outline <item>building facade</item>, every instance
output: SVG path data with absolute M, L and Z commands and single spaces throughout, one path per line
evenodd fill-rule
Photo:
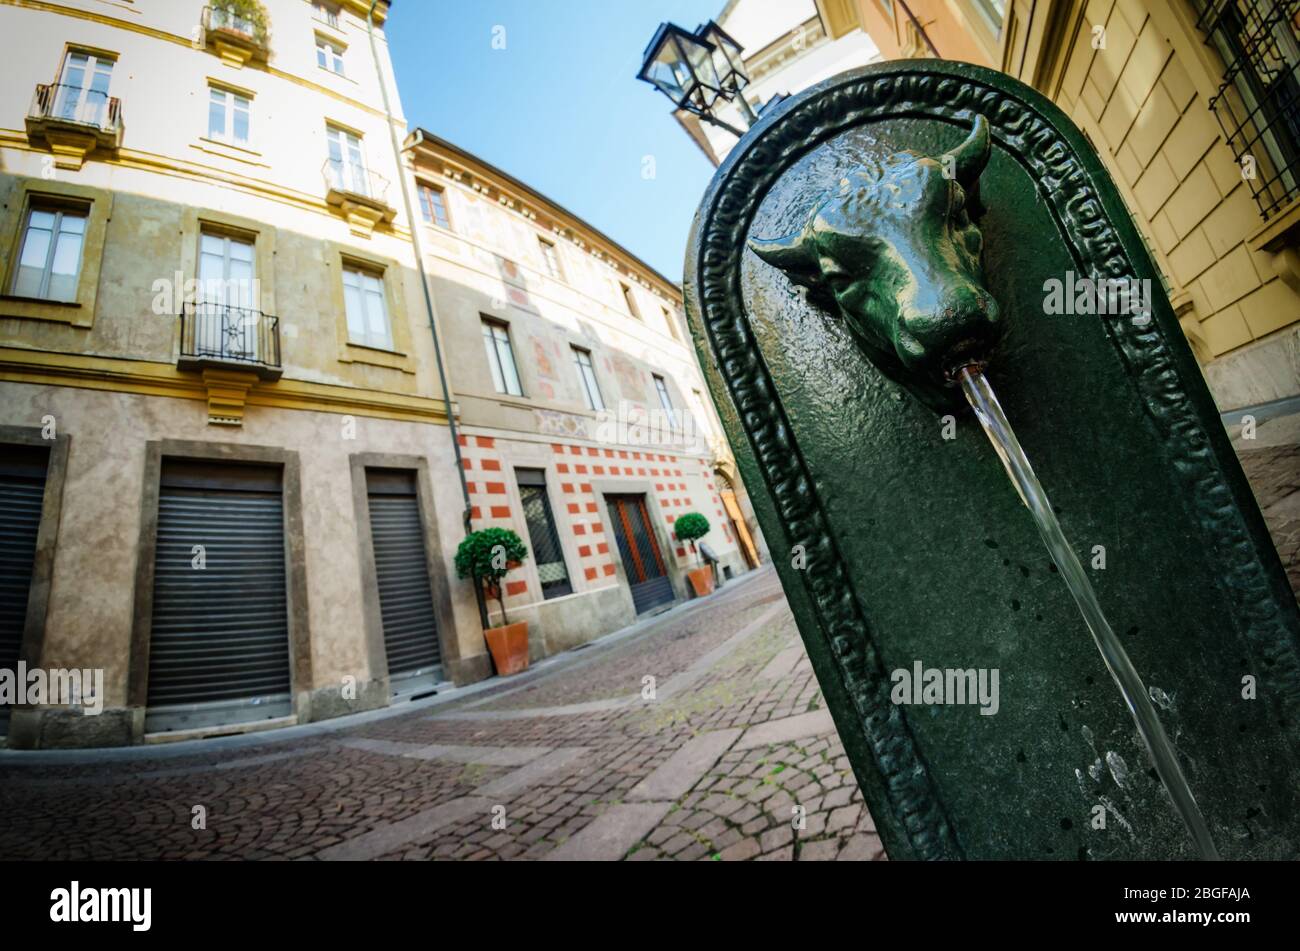
M 968 61 L 1005 71 L 1049 96 L 1084 131 L 1115 180 L 1162 273 L 1177 314 L 1222 411 L 1257 408 L 1300 395 L 1300 131 L 1297 126 L 1297 83 L 1300 79 L 1300 6 L 1293 0 L 907 0 L 855 0 L 864 26 L 887 59 L 919 46 L 928 55 Z
M 0 671 L 101 671 L 97 692 L 5 707 L 0 714 L 11 747 L 125 744 L 300 723 L 355 712 L 492 675 L 477 598 L 451 565 L 467 527 L 513 526 L 534 554 L 508 578 L 506 608 L 531 622 L 534 657 L 579 644 L 686 595 L 681 576 L 691 560 L 670 534 L 678 514 L 700 510 L 715 526 L 707 540 L 731 574 L 753 563 L 746 530 L 728 519 L 726 449 L 681 325 L 679 290 L 618 246 L 514 180 L 431 136 L 408 136 L 383 32 L 389 5 L 377 3 L 370 35 L 367 2 L 74 0 L 61 3 L 0 2 L 8 90 L 0 100 L 0 547 Z
M 672 526 L 679 515 L 698 510 L 716 528 L 705 540 L 719 558 L 725 576 L 756 566 L 759 554 L 737 496 L 735 471 L 687 334 L 678 287 L 575 216 L 508 174 L 420 128 L 405 143 L 419 195 L 423 248 L 451 361 L 450 382 L 458 403 L 462 454 L 475 526 L 512 528 L 530 544 L 533 555 L 506 583 L 505 607 L 511 620 L 528 619 L 535 649 L 562 650 L 630 622 L 637 611 L 686 597 L 685 575 L 698 556 L 673 539 Z

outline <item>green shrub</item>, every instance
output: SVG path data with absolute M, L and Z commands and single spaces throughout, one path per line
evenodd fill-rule
M 245 21 L 250 25 L 252 34 L 259 43 L 265 45 L 269 39 L 270 21 L 265 9 L 258 0 L 213 0 L 212 6 L 215 26 L 220 22 L 220 14 L 226 14 L 225 25 L 234 28 L 239 21 Z
M 503 624 L 508 623 L 504 603 L 502 582 L 509 570 L 519 565 L 528 556 L 528 550 L 519 536 L 513 530 L 498 528 L 488 528 L 470 533 L 460 543 L 454 561 L 458 577 L 474 579 L 480 585 L 487 596 L 495 598 L 501 606 Z
M 704 537 L 710 530 L 710 525 L 706 517 L 696 512 L 691 512 L 683 515 L 674 522 L 674 531 L 678 540 L 689 544 L 692 550 L 698 554 L 695 544 L 696 540 Z

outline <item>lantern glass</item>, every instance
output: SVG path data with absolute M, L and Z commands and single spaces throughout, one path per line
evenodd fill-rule
M 666 23 L 661 25 L 645 54 L 639 78 L 652 84 L 669 98 L 677 108 L 698 112 L 710 110 L 722 92 L 720 81 L 713 61 L 713 48 L 710 44 L 672 24 Z
M 749 83 L 749 78 L 745 70 L 742 46 L 713 21 L 710 21 L 697 31 L 697 35 L 712 45 L 715 70 L 720 80 L 720 85 L 726 95 L 730 96 L 744 89 Z

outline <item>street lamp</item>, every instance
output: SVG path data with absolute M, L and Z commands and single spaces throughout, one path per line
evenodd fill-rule
M 713 60 L 724 96 L 731 101 L 737 102 L 750 125 L 757 121 L 757 116 L 743 94 L 743 90 L 749 85 L 750 80 L 745 68 L 741 45 L 714 21 L 710 20 L 696 31 L 696 36 L 713 46 Z
M 719 61 L 730 64 L 725 54 L 718 61 L 714 44 L 671 23 L 662 23 L 643 54 L 643 64 L 637 78 L 652 84 L 672 101 L 676 107 L 696 115 L 702 120 L 726 129 L 739 138 L 745 133 L 713 115 L 713 109 L 719 98 L 730 99 L 717 70 Z

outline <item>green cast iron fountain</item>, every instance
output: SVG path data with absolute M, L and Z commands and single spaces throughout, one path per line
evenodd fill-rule
M 1069 120 L 1032 90 L 997 73 L 956 63 L 890 63 L 835 78 L 785 104 L 750 131 L 718 174 L 698 214 L 687 263 L 687 307 L 710 380 L 740 456 L 768 540 L 789 542 L 793 558 L 776 560 L 817 674 L 887 847 L 894 857 L 1278 857 L 1297 854 L 1295 706 L 1300 693 L 1296 606 L 1198 371 L 1111 182 Z M 1005 687 L 994 717 L 936 702 L 921 713 L 896 701 L 890 672 L 913 666 L 996 669 Z M 1070 316 L 1049 316 L 1045 294 L 1054 281 L 1077 283 L 1097 293 Z M 980 453 L 957 431 L 964 396 L 996 452 Z M 1008 396 L 1034 450 L 1026 455 L 985 374 L 986 367 Z M 1028 459 L 1039 458 L 1073 511 L 1052 506 Z M 1145 685 L 1102 605 L 1118 618 L 1141 665 L 1164 686 Z M 1062 521 L 1095 552 L 1090 576 L 1066 538 Z M 1072 600 L 1082 614 L 1098 653 L 1083 654 Z M 990 482 L 997 457 L 1011 478 L 1016 497 Z M 1026 529 L 1032 523 L 1051 556 L 1045 563 Z M 1172 740 L 1155 710 L 1155 697 L 1173 726 Z M 940 149 L 954 128 L 965 128 L 960 142 Z M 1017 496 L 1033 519 L 1010 507 Z

